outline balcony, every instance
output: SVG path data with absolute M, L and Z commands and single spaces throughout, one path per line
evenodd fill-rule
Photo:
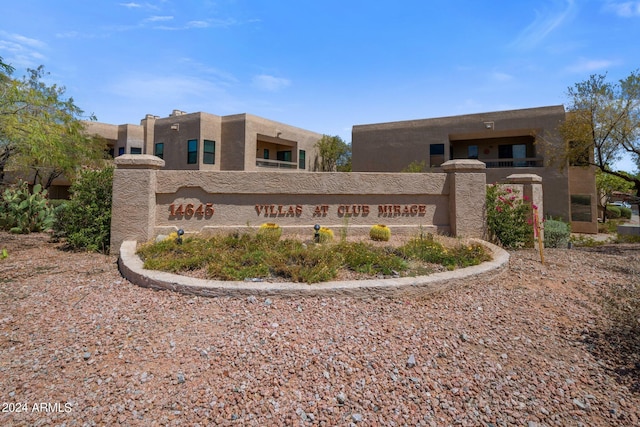
M 530 167 L 544 167 L 544 159 L 537 157 L 532 157 L 530 158 L 510 158 L 488 159 L 478 159 L 486 164 L 486 168 L 507 168 Z
M 269 168 L 292 169 L 297 169 L 298 167 L 297 162 L 292 162 L 276 160 L 266 159 L 256 159 L 256 166 L 259 167 Z

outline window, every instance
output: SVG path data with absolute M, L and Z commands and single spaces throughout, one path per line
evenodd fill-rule
M 164 158 L 164 143 L 156 143 L 154 149 L 154 155 L 162 159 Z
M 299 169 L 306 169 L 306 151 L 304 150 L 299 150 L 299 154 L 298 158 L 299 162 Z
M 269 159 L 269 149 L 264 149 L 263 154 L 263 159 Z
M 504 145 L 504 144 L 498 146 L 498 157 L 501 159 L 512 159 L 513 157 L 513 146 L 512 144 L 508 144 Z
M 277 154 L 277 160 L 280 161 L 291 162 L 292 156 L 292 152 L 290 151 L 278 151 Z
M 469 146 L 468 147 L 468 158 L 471 159 L 478 159 L 478 146 L 476 145 L 471 145 Z
M 571 195 L 571 220 L 578 222 L 592 222 L 591 207 L 591 195 Z
M 125 154 L 125 147 L 119 147 L 118 150 L 118 155 L 120 156 Z
M 190 164 L 197 164 L 198 158 L 198 141 L 196 140 L 188 140 L 188 144 L 187 163 Z
M 439 167 L 444 161 L 444 144 L 430 144 L 430 167 Z
M 215 141 L 208 140 L 204 140 L 203 149 L 203 163 L 208 164 L 215 164 Z
M 525 159 L 527 156 L 527 146 L 524 144 L 504 144 L 498 146 L 498 155 L 499 159 Z M 524 167 L 528 166 L 528 162 L 525 160 L 520 161 L 508 162 L 499 162 L 501 167 Z
M 131 147 L 130 152 L 130 154 L 142 154 L 142 148 L 140 147 Z

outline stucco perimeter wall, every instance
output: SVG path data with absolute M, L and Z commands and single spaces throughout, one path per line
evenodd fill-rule
M 449 161 L 445 173 L 414 174 L 402 173 L 343 173 L 208 171 L 187 171 L 161 170 L 163 160 L 147 155 L 123 155 L 115 160 L 111 238 L 111 249 L 116 252 L 124 240 L 148 241 L 158 235 L 181 229 L 187 234 L 198 233 L 207 234 L 247 229 L 269 222 L 278 224 L 285 232 L 308 233 L 312 237 L 314 223 L 331 228 L 337 236 L 344 228 L 350 233 L 367 233 L 373 224 L 386 224 L 395 233 L 419 231 L 446 233 L 463 237 L 483 238 L 485 234 L 485 207 L 486 181 L 482 163 L 474 160 Z

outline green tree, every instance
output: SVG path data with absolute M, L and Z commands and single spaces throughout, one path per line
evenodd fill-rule
M 425 173 L 430 171 L 430 168 L 425 160 L 421 161 L 419 161 L 415 160 L 401 170 L 401 172 L 406 173 Z
M 630 156 L 634 162 L 640 164 L 640 73 L 637 69 L 627 77 L 615 83 L 608 82 L 605 75 L 593 75 L 585 81 L 576 84 L 568 89 L 570 103 L 566 120 L 561 125 L 559 130 L 567 144 L 561 155 L 562 164 L 592 165 L 605 174 L 612 175 L 630 183 L 635 187 L 636 191 L 640 191 L 640 179 L 636 176 L 612 169 L 613 165 L 624 156 Z
M 604 212 L 603 217 L 606 222 L 606 206 L 611 200 L 612 193 L 617 191 L 622 192 L 628 192 L 632 190 L 634 186 L 633 182 L 620 178 L 619 176 L 605 173 L 600 170 L 597 170 L 596 175 L 596 186 L 598 194 L 598 207 L 601 212 Z M 627 175 L 625 172 L 617 171 L 622 174 Z
M 336 168 L 338 172 L 352 172 L 352 147 L 350 142 L 346 144 L 346 150 L 338 159 L 336 163 Z
M 84 112 L 75 105 L 73 98 L 65 98 L 65 88 L 55 85 L 48 85 L 42 81 L 45 76 L 44 68 L 41 66 L 34 70 L 28 70 L 28 75 L 20 79 L 13 79 L 10 74 L 2 73 L 0 98 L 0 183 L 4 180 L 5 171 L 9 168 L 24 173 L 33 174 L 33 184 L 40 183 L 47 189 L 56 177 L 64 175 L 72 179 L 82 166 L 96 166 L 104 159 L 106 146 L 102 140 L 86 136 L 82 120 Z M 96 119 L 91 115 L 90 120 Z
M 0 57 L 0 70 L 5 73 L 8 74 L 9 74 L 13 73 L 14 69 L 11 65 L 4 63 L 4 61 L 2 57 Z
M 315 160 L 315 170 L 328 172 L 339 171 L 351 171 L 351 147 L 338 136 L 333 136 L 323 135 L 323 137 L 314 145 L 318 152 L 318 155 Z

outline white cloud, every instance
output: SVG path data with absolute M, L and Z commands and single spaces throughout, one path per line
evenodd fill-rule
M 228 72 L 204 63 L 196 61 L 189 57 L 183 57 L 176 60 L 180 67 L 191 70 L 195 73 L 210 76 L 206 78 L 209 81 L 215 80 L 217 84 L 226 86 L 240 82 L 232 73 Z
M 206 28 L 210 26 L 210 23 L 209 23 L 205 21 L 191 21 L 186 24 L 187 29 L 188 28 Z
M 221 89 L 216 84 L 209 81 L 198 78 L 175 76 L 132 75 L 112 85 L 110 89 L 114 94 L 126 98 L 154 99 L 158 98 L 167 99 L 181 99 L 195 96 L 199 97 L 206 96 Z
M 514 76 L 506 73 L 500 72 L 494 72 L 491 74 L 491 78 L 496 81 L 503 82 L 512 81 L 514 78 Z
M 567 67 L 566 66 L 566 70 L 573 73 L 580 73 L 597 71 L 609 69 L 615 63 L 609 60 L 591 59 L 587 59 L 583 58 L 577 62 Z
M 560 1 L 555 0 L 552 2 L 561 6 L 560 10 L 545 11 L 543 12 L 536 11 L 536 17 L 517 37 L 511 44 L 511 47 L 527 49 L 532 48 L 536 46 L 568 20 L 572 16 L 575 9 L 575 0 L 566 0 Z
M 611 11 L 617 15 L 621 17 L 629 18 L 632 17 L 640 17 L 640 1 L 607 1 L 605 6 L 605 10 Z
M 80 34 L 76 31 L 67 31 L 69 32 L 56 33 L 55 36 L 57 38 L 77 38 L 79 35 Z
M 147 22 L 161 22 L 170 21 L 174 19 L 173 16 L 153 16 L 144 20 Z
M 11 34 L 0 31 L 0 51 L 9 52 L 2 55 L 4 62 L 11 65 L 16 68 L 29 68 L 41 65 L 45 62 L 46 57 L 41 51 L 47 49 L 47 44 L 39 40 L 23 36 L 19 34 Z
M 196 112 L 201 111 L 216 114 L 234 114 L 246 108 L 241 100 L 236 98 L 226 90 L 226 85 L 217 81 L 195 77 L 175 75 L 159 75 L 132 73 L 121 77 L 113 82 L 102 86 L 103 98 L 98 103 L 99 107 L 92 107 L 98 116 L 99 120 L 111 123 L 131 123 L 147 114 L 154 114 L 165 118 L 174 108 L 189 112 Z
M 39 40 L 34 39 L 30 38 L 17 34 L 9 34 L 9 38 L 13 40 L 17 43 L 21 45 L 25 45 L 32 48 L 36 48 L 41 49 L 46 47 L 46 43 Z
M 275 92 L 288 86 L 291 84 L 290 80 L 286 79 L 263 74 L 252 77 L 252 84 L 259 89 L 267 91 Z
M 132 2 L 128 2 L 130 3 L 120 3 L 121 6 L 128 8 L 141 8 L 142 6 L 141 4 Z

